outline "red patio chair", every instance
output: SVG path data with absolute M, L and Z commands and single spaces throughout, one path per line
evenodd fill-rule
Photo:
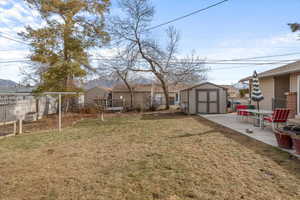
M 242 109 L 248 109 L 248 105 L 237 105 L 236 110 L 237 108 L 237 113 L 238 117 L 242 118 L 242 119 L 246 117 L 247 119 L 250 115 L 251 117 L 251 113 L 250 113 L 246 111 L 242 111 Z
M 288 109 L 275 109 L 275 110 L 271 116 L 265 117 L 264 118 L 264 122 L 266 122 L 272 125 L 272 128 L 275 129 L 275 125 L 276 125 L 277 129 L 279 124 L 286 124 L 287 122 L 287 121 L 289 114 L 290 110 Z

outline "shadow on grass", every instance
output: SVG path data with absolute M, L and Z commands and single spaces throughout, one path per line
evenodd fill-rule
M 240 144 L 254 152 L 275 162 L 279 165 L 287 170 L 298 178 L 300 179 L 300 160 L 296 157 L 275 147 L 269 145 L 255 139 L 251 138 L 236 131 L 218 124 L 208 120 L 199 116 L 194 116 L 194 119 L 199 122 L 208 126 L 212 127 L 214 132 L 218 132 L 222 134 L 226 137 Z
M 187 118 L 187 115 L 183 114 L 185 113 L 177 112 L 172 113 L 168 112 L 159 112 L 155 113 L 143 114 L 141 119 L 144 120 L 153 120 L 170 119 L 178 119 Z
M 192 134 L 188 133 L 180 135 L 169 137 L 170 138 L 182 138 L 191 137 L 198 136 L 202 136 L 206 135 L 210 133 L 219 132 L 219 130 L 214 129 L 212 130 L 211 130 L 203 132 L 196 134 Z

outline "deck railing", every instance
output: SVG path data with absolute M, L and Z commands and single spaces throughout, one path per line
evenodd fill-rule
M 124 107 L 124 100 L 120 99 L 95 99 L 94 101 L 97 106 L 100 106 L 105 109 L 109 108 L 118 107 Z

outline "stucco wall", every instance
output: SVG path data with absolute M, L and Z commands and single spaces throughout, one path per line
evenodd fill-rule
M 133 102 L 133 107 L 137 109 L 149 109 L 150 107 L 150 97 L 151 93 L 149 92 L 136 92 L 134 93 Z M 126 107 L 129 108 L 130 106 L 131 100 L 131 96 L 129 92 L 113 92 L 112 94 L 112 98 L 115 99 L 121 99 L 121 95 Z
M 264 97 L 264 101 L 263 99 L 260 103 L 260 107 L 261 109 L 272 110 L 272 100 L 275 96 L 274 91 L 274 81 L 273 77 L 268 77 L 266 78 L 262 78 L 258 81 L 260 81 L 261 90 Z M 253 103 L 254 105 L 257 103 Z
M 300 73 L 292 73 L 290 76 L 290 92 L 297 92 L 297 87 L 298 77 L 300 74 Z
M 108 97 L 109 91 L 108 91 L 103 88 L 102 88 L 97 87 L 93 88 L 89 90 L 85 93 L 85 100 L 84 98 L 85 105 L 90 105 L 94 104 L 94 100 L 97 98 L 106 99 Z
M 155 98 L 155 100 L 157 100 L 159 104 L 164 105 L 166 104 L 165 97 L 163 92 L 155 92 L 154 94 L 154 98 Z M 176 102 L 176 94 L 178 93 L 174 92 L 169 92 L 169 98 L 174 98 L 174 101 L 175 105 L 179 102 Z M 157 99 L 159 98 L 156 98 L 155 97 L 159 97 L 161 98 Z

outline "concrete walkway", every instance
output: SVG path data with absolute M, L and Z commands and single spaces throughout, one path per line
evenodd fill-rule
M 300 155 L 297 155 L 294 150 L 289 150 L 283 149 L 278 147 L 277 143 L 276 138 L 271 128 L 272 127 L 265 127 L 265 129 L 262 129 L 258 127 L 254 127 L 253 124 L 253 119 L 249 119 L 248 122 L 245 118 L 244 120 L 238 119 L 235 113 L 230 113 L 232 114 L 227 114 L 207 115 L 200 115 L 203 117 L 209 120 L 226 127 L 236 131 L 247 136 L 255 139 L 267 144 L 278 148 L 284 151 L 288 152 L 297 157 L 300 158 Z M 254 133 L 248 134 L 250 133 L 246 133 L 246 129 L 252 129 Z

